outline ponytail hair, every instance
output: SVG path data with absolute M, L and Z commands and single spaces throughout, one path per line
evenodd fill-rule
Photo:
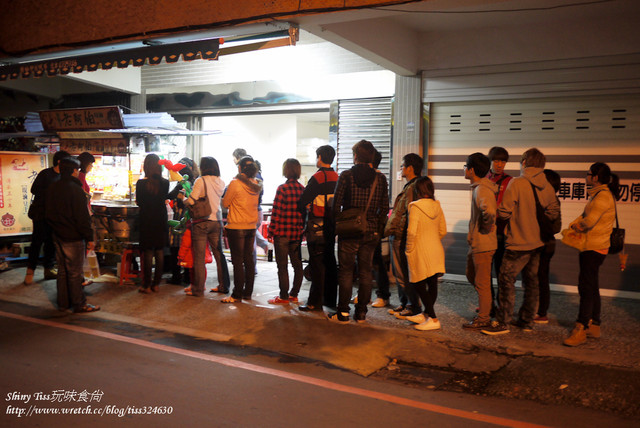
M 602 184 L 606 184 L 616 200 L 620 197 L 620 186 L 619 179 L 618 175 L 612 173 L 610 167 L 605 163 L 597 162 L 592 164 L 589 170 L 593 176 L 597 177 L 597 181 Z
M 238 164 L 240 168 L 240 172 L 249 178 L 254 178 L 258 171 L 258 169 L 252 157 L 247 155 L 241 158 Z

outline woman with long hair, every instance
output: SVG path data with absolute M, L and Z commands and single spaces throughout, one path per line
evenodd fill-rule
M 596 162 L 590 166 L 585 179 L 588 189 L 589 199 L 583 213 L 570 224 L 570 228 L 585 235 L 585 244 L 579 255 L 579 270 L 578 288 L 580 299 L 578 318 L 575 326 L 570 335 L 563 343 L 568 346 L 577 346 L 586 342 L 588 337 L 600 337 L 601 309 L 601 302 L 598 276 L 600 267 L 608 253 L 616 212 L 615 202 L 619 195 L 619 177 L 612 173 L 610 167 L 606 163 Z
M 433 181 L 428 177 L 424 176 L 417 179 L 415 183 L 415 201 L 409 204 L 406 252 L 409 270 L 409 280 L 415 288 L 424 306 L 424 313 L 407 317 L 406 319 L 416 324 L 415 328 L 423 331 L 440 329 L 441 326 L 434 309 L 438 291 L 438 278 L 445 273 L 445 254 L 441 241 L 447 232 L 445 218 L 439 202 L 435 200 Z
M 262 189 L 262 182 L 256 179 L 257 168 L 252 156 L 244 156 L 238 163 L 238 174 L 230 183 L 222 200 L 223 206 L 228 209 L 226 232 L 230 248 L 234 275 L 234 288 L 232 294 L 221 301 L 225 303 L 233 303 L 243 299 L 251 300 L 255 274 L 255 264 L 253 260 L 253 252 L 258 212 L 259 195 Z
M 164 247 L 167 243 L 168 231 L 166 201 L 169 189 L 169 181 L 161 176 L 162 166 L 158 164 L 159 158 L 156 154 L 150 154 L 145 157 L 143 165 L 144 177 L 136 182 L 136 203 L 140 208 L 140 228 L 140 247 L 143 252 L 143 282 L 138 292 L 148 294 L 152 291 L 157 293 L 163 270 Z M 155 257 L 155 271 L 152 279 L 152 268 Z
M 220 177 L 220 170 L 217 160 L 212 157 L 202 157 L 200 163 L 201 177 L 196 180 L 189 198 L 185 202 L 187 206 L 192 205 L 197 200 L 206 196 L 211 208 L 211 214 L 205 219 L 192 219 L 191 229 L 192 233 L 193 269 L 194 277 L 192 283 L 191 290 L 186 293 L 192 296 L 200 297 L 204 295 L 206 276 L 205 257 L 208 244 L 211 249 L 217 265 L 218 286 L 210 290 L 213 292 L 228 293 L 230 282 L 228 269 L 226 260 L 222 252 L 222 227 L 221 198 L 225 188 L 225 183 Z

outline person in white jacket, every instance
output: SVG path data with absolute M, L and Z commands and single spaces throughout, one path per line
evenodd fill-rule
M 435 200 L 433 183 L 430 178 L 425 176 L 417 179 L 415 185 L 415 201 L 409 204 L 406 252 L 409 270 L 409 280 L 415 288 L 424 306 L 424 313 L 408 317 L 406 319 L 417 324 L 415 328 L 423 331 L 440 329 L 441 325 L 435 313 L 434 307 L 438 291 L 438 278 L 445 273 L 445 253 L 441 241 L 447 232 L 445 217 L 439 202 Z

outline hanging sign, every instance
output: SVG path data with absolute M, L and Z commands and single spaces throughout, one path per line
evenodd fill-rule
M 124 128 L 123 118 L 119 107 L 115 106 L 101 107 L 72 109 L 39 111 L 40 118 L 45 131 L 49 132 L 81 130 L 120 129 Z

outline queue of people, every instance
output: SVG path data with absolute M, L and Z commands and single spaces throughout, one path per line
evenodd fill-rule
M 353 146 L 353 166 L 338 175 L 331 166 L 336 152 L 329 144 L 316 149 L 318 171 L 311 177 L 306 187 L 299 183 L 301 164 L 295 159 L 286 159 L 281 170 L 286 181 L 277 188 L 268 237 L 275 249 L 280 294 L 269 300 L 270 305 L 298 302 L 303 275 L 300 247 L 303 237 L 307 238 L 311 284 L 306 302 L 298 307 L 302 311 L 323 311 L 323 305 L 338 309 L 327 318 L 341 324 L 350 322 L 354 281 L 359 286 L 352 319 L 364 323 L 369 306 L 378 310 L 389 305 L 388 281 L 379 280 L 386 270 L 374 268 L 374 257 L 383 237 L 389 237 L 391 265 L 401 304 L 387 311 L 396 318 L 413 322 L 417 330 L 428 331 L 442 328 L 434 307 L 438 293 L 438 280 L 445 272 L 445 251 L 441 241 L 447 233 L 445 215 L 437 199 L 435 186 L 429 177 L 421 176 L 424 160 L 415 153 L 404 155 L 401 167 L 406 184 L 395 200 L 389 217 L 388 180 L 375 168 L 381 157 L 370 141 L 362 140 Z M 561 228 L 558 173 L 545 168 L 546 156 L 535 147 L 522 153 L 519 177 L 511 177 L 503 172 L 510 155 L 503 147 L 493 147 L 487 156 L 479 152 L 468 155 L 463 171 L 471 190 L 466 277 L 478 294 L 477 316 L 460 327 L 492 335 L 508 334 L 513 327 L 531 332 L 536 324 L 548 324 L 549 292 L 549 262 L 555 251 L 555 235 Z M 205 257 L 210 250 L 217 265 L 218 285 L 210 291 L 225 294 L 222 303 L 235 303 L 252 298 L 255 273 L 256 224 L 261 224 L 260 200 L 263 187 L 256 161 L 243 151 L 237 161 L 238 173 L 226 187 L 216 158 L 202 157 L 197 178 L 193 162 L 186 158 L 193 188 L 187 198 L 182 187 L 169 192 L 169 181 L 162 178 L 158 155 L 150 154 L 144 160 L 144 176 L 136 185 L 136 203 L 140 206 L 141 226 L 140 245 L 143 250 L 143 275 L 140 293 L 157 292 L 163 272 L 163 250 L 168 241 L 166 200 L 175 198 L 183 209 L 192 209 L 204 199 L 208 205 L 205 217 L 192 218 L 188 224 L 191 235 L 192 268 L 187 296 L 204 297 L 206 276 Z M 50 227 L 58 261 L 58 307 L 76 312 L 91 312 L 100 308 L 86 303 L 82 289 L 82 253 L 95 245 L 82 181 L 77 178 L 81 168 L 87 174 L 94 159 L 84 156 L 82 162 L 61 151 L 54 158 L 54 167 L 40 173 L 32 191 L 36 197 L 30 213 L 34 220 L 34 243 L 46 241 L 45 231 Z M 607 254 L 614 220 L 619 180 L 605 163 L 594 163 L 585 176 L 590 198 L 583 213 L 569 225 L 572 230 L 585 234 L 586 243 L 579 256 L 579 283 L 580 305 L 576 325 L 564 344 L 571 347 L 585 343 L 588 337 L 600 337 L 601 316 L 598 271 Z M 516 275 L 523 274 L 524 300 L 514 319 Z M 228 240 L 233 268 L 233 291 L 222 247 L 223 235 Z M 371 302 L 374 269 L 379 289 L 376 300 Z M 30 258 L 25 285 L 31 282 L 34 268 Z M 52 188 L 44 195 L 38 191 L 44 181 Z M 492 288 L 492 269 L 497 277 L 497 291 Z M 82 216 L 69 216 L 70 212 L 79 210 L 82 201 Z M 289 280 L 289 261 L 294 271 L 293 282 Z M 336 236 L 338 245 L 338 262 L 334 259 Z M 225 226 L 221 207 L 228 209 Z M 45 267 L 52 266 L 45 251 Z

